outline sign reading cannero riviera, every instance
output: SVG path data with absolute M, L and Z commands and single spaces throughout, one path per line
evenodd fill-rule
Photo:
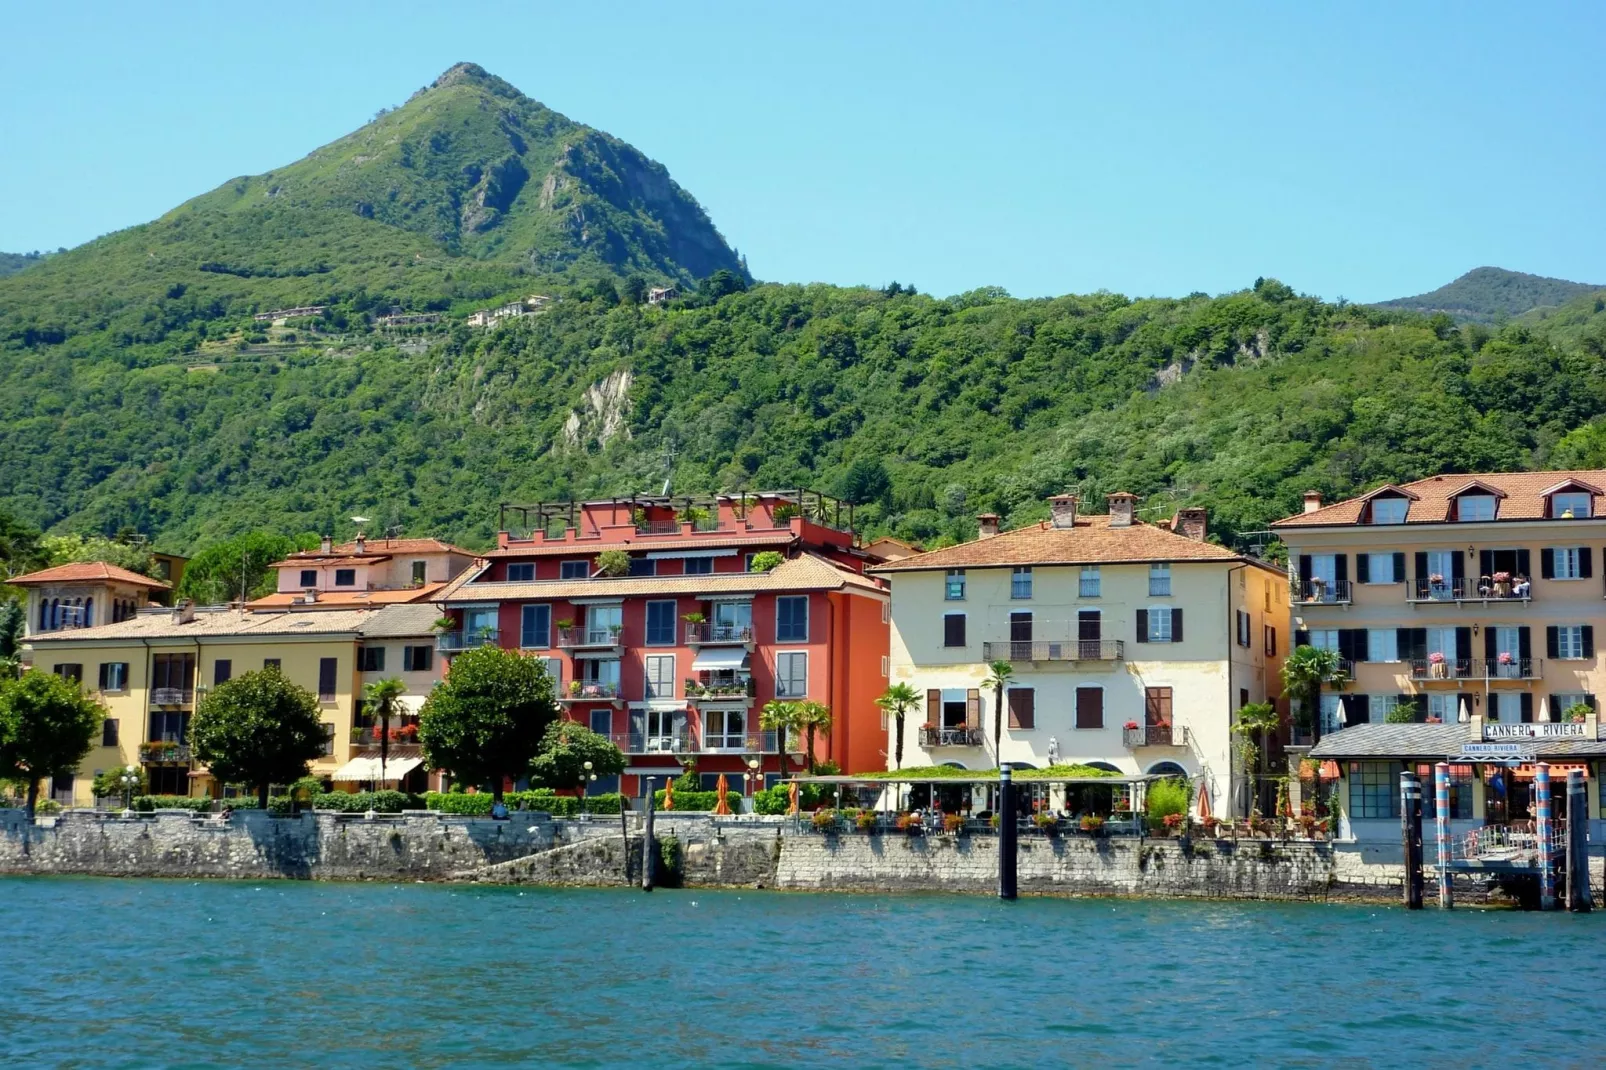
M 1516 723 L 1508 724 L 1484 724 L 1483 731 L 1483 739 L 1490 740 L 1536 738 L 1585 738 L 1585 723 Z
M 1520 743 L 1462 743 L 1460 758 L 1465 759 L 1506 759 L 1531 761 L 1535 759 L 1532 749 Z

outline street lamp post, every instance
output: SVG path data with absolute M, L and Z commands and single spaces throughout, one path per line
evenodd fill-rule
M 597 776 L 593 771 L 593 761 L 588 760 L 583 763 L 583 771 L 579 779 L 578 789 L 579 801 L 579 812 L 585 812 L 586 808 L 585 798 L 588 785 L 597 780 Z
M 131 809 L 131 798 L 133 789 L 139 784 L 139 769 L 134 765 L 130 764 L 121 772 L 120 781 L 124 788 L 125 798 L 125 810 Z

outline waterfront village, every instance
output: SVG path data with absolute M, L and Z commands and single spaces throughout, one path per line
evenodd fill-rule
M 100 563 L 60 565 L 10 580 L 28 594 L 24 664 L 75 683 L 105 711 L 87 758 L 45 781 L 43 809 L 252 808 L 255 786 L 226 783 L 191 749 L 190 720 L 209 694 L 241 675 L 271 668 L 315 697 L 323 737 L 304 792 L 276 783 L 272 803 L 339 808 L 339 796 L 484 816 L 503 793 L 515 809 L 747 813 L 791 815 L 801 828 L 834 833 L 989 834 L 1009 808 L 1023 836 L 1273 839 L 1401 850 L 1403 778 L 1420 786 L 1422 815 L 1440 830 L 1432 858 L 1496 875 L 1547 864 L 1567 823 L 1598 845 L 1606 815 L 1594 626 L 1606 606 L 1592 551 L 1606 545 L 1606 470 L 1433 476 L 1329 504 L 1313 493 L 1248 553 L 1212 541 L 1205 507 L 1143 520 L 1136 495 L 1048 498 L 1046 519 L 1005 530 L 998 515 L 981 514 L 976 540 L 931 550 L 855 534 L 851 505 L 808 489 L 502 506 L 494 548 L 475 552 L 429 537 L 332 539 L 276 562 L 277 588 L 267 596 L 217 607 L 173 600 L 174 583 Z M 594 732 L 612 759 L 586 764 L 574 783 L 468 782 L 428 763 L 419 725 L 456 662 L 488 646 L 539 660 L 562 722 Z

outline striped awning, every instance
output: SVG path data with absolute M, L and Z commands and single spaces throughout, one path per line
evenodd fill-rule
M 352 759 L 335 771 L 331 780 L 343 782 L 377 781 L 381 779 L 381 762 L 378 756 L 364 756 Z M 422 764 L 422 759 L 416 756 L 402 757 L 389 758 L 384 764 L 384 782 L 398 781 Z

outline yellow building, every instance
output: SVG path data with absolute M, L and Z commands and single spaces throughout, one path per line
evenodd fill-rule
M 1408 765 L 1459 756 L 1462 745 L 1521 740 L 1537 756 L 1581 764 L 1606 758 L 1595 711 L 1606 668 L 1595 648 L 1595 626 L 1603 617 L 1602 585 L 1595 573 L 1596 551 L 1606 545 L 1606 470 L 1440 475 L 1325 505 L 1316 493 L 1307 494 L 1304 512 L 1272 525 L 1289 549 L 1289 588 L 1298 641 L 1338 653 L 1345 679 L 1323 696 L 1317 757 L 1334 758 L 1357 830 L 1374 817 L 1397 828 L 1397 790 L 1383 790 Z M 1498 765 L 1458 761 L 1458 817 L 1522 820 L 1531 814 L 1531 767 L 1503 776 L 1500 793 L 1485 790 Z M 1592 808 L 1602 800 L 1592 787 Z
M 1185 509 L 1166 525 L 1145 524 L 1135 516 L 1136 497 L 1115 493 L 1108 515 L 1079 515 L 1074 495 L 1051 497 L 1051 521 L 999 533 L 997 516 L 983 515 L 981 539 L 873 567 L 868 571 L 889 579 L 892 591 L 890 680 L 910 684 L 924 697 L 924 708 L 906 723 L 902 765 L 955 764 L 967 768 L 991 767 L 999 760 L 1036 767 L 1082 762 L 1129 774 L 1181 774 L 1206 784 L 1216 817 L 1242 810 L 1242 770 L 1235 768 L 1231 729 L 1236 709 L 1280 694 L 1279 667 L 1290 633 L 1282 570 L 1206 541 L 1205 510 Z M 990 663 L 1001 659 L 1014 668 L 1005 693 L 1001 754 L 993 753 L 994 689 L 986 684 Z M 888 743 L 889 765 L 897 742 Z
M 312 774 L 352 785 L 374 777 L 350 775 L 363 767 L 365 753 L 378 748 L 360 708 L 362 683 L 385 676 L 397 676 L 408 682 L 407 704 L 414 712 L 440 675 L 430 626 L 437 613 L 432 606 L 391 606 L 378 609 L 284 612 L 179 607 L 147 611 L 117 623 L 34 634 L 24 649 L 34 668 L 76 680 L 108 709 L 103 735 L 69 784 L 52 784 L 51 796 L 66 805 L 93 805 L 92 778 L 105 769 L 132 764 L 144 765 L 152 794 L 218 794 L 222 789 L 190 757 L 188 729 L 193 710 L 210 688 L 243 673 L 276 664 L 287 678 L 317 695 L 328 739 L 325 755 L 313 764 Z M 392 752 L 396 762 L 387 772 L 406 775 L 417 770 L 416 747 L 403 735 Z

